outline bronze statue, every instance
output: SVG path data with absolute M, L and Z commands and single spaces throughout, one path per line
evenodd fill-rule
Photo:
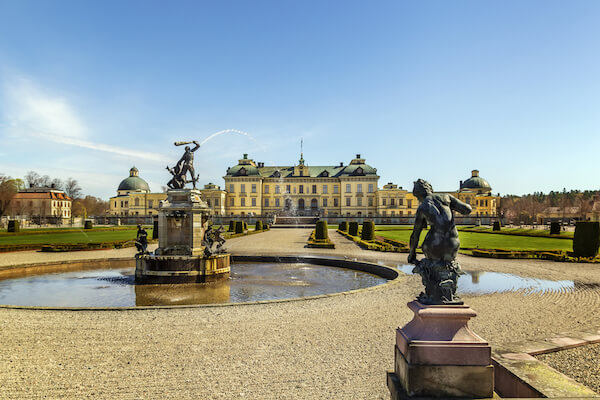
M 135 244 L 136 248 L 138 251 L 138 255 L 142 255 L 147 253 L 148 242 L 147 237 L 147 233 L 145 229 L 140 225 L 137 225 L 138 230 L 137 232 Z
M 416 265 L 412 272 L 421 274 L 426 293 L 421 293 L 418 297 L 419 302 L 430 305 L 435 304 L 462 304 L 456 293 L 457 278 L 461 273 L 460 267 L 456 259 L 460 243 L 454 221 L 453 210 L 467 216 L 472 210 L 471 206 L 448 194 L 434 194 L 431 185 L 424 180 L 418 179 L 414 184 L 413 194 L 417 197 L 420 203 L 416 215 L 413 232 L 410 238 L 410 251 L 407 262 Z M 421 245 L 425 258 L 420 260 L 416 259 L 416 250 L 421 232 L 429 223 L 430 229 Z
M 183 155 L 177 163 L 174 168 L 167 167 L 166 169 L 174 176 L 167 184 L 168 187 L 172 189 L 180 189 L 184 188 L 185 184 L 191 181 L 195 190 L 199 175 L 196 177 L 193 165 L 194 156 L 193 153 L 200 148 L 200 144 L 196 141 L 186 142 L 180 142 L 173 143 L 177 146 L 193 143 L 196 145 L 192 150 L 189 146 L 185 146 L 185 151 Z M 192 180 L 187 180 L 186 176 L 189 171 Z

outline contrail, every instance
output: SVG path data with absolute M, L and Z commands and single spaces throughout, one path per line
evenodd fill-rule
M 248 133 L 240 130 L 234 129 L 226 129 L 212 134 L 203 140 L 200 144 L 200 146 L 202 146 L 207 142 L 213 138 L 221 135 L 227 133 L 235 133 L 246 136 L 257 144 L 262 148 L 262 150 L 266 152 L 266 150 L 263 145 L 262 145 L 253 137 Z

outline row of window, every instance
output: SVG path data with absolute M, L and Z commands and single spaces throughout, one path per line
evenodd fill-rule
M 285 193 L 297 193 L 304 194 L 306 188 L 306 193 L 318 194 L 318 185 L 302 185 L 294 186 L 287 184 L 288 185 L 274 185 L 274 194 L 281 194 L 281 189 L 285 186 Z M 356 193 L 363 193 L 363 184 L 356 184 Z M 367 193 L 374 193 L 374 184 L 368 184 L 367 189 Z M 346 189 L 345 193 L 352 193 L 352 184 L 346 184 Z M 328 194 L 328 185 L 324 184 L 322 187 L 322 194 Z M 229 193 L 235 193 L 235 184 L 229 184 Z M 246 184 L 240 184 L 240 193 L 246 193 Z M 251 184 L 251 193 L 257 193 L 257 184 Z M 339 185 L 333 185 L 333 194 L 339 194 Z M 263 189 L 266 194 L 270 193 L 270 185 L 264 185 Z
M 274 207 L 281 207 L 281 199 L 275 197 L 274 202 Z M 366 204 L 367 206 L 372 207 L 374 206 L 374 198 L 368 198 Z M 263 199 L 264 207 L 271 207 L 271 203 L 269 198 Z M 363 199 L 359 197 L 356 200 L 356 206 L 360 207 L 363 206 Z M 322 198 L 322 207 L 329 207 L 329 203 L 327 198 Z M 314 208 L 318 207 L 318 203 L 317 199 L 311 199 L 311 207 Z M 246 198 L 239 198 L 240 206 L 245 208 L 246 204 Z M 345 203 L 347 207 L 352 206 L 352 199 L 349 197 L 345 199 Z M 339 207 L 339 199 L 334 197 L 333 202 L 333 207 Z M 304 200 L 300 199 L 298 202 L 298 208 L 304 208 Z M 236 202 L 234 198 L 230 198 L 230 206 L 235 207 Z M 255 198 L 251 198 L 251 206 L 256 207 L 257 202 Z M 291 199 L 287 201 L 291 203 Z
M 402 198 L 397 199 L 396 203 L 396 199 L 392 198 L 390 198 L 389 205 L 391 206 L 395 206 L 396 204 L 399 206 L 403 206 L 404 202 Z M 407 206 L 408 208 L 412 208 L 412 199 L 407 199 Z M 380 199 L 382 200 L 381 205 L 386 207 L 387 203 L 387 199 L 385 198 Z

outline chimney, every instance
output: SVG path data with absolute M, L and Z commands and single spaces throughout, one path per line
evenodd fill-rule
M 478 177 L 479 175 L 479 171 L 477 170 L 472 170 L 472 177 Z
M 343 167 L 343 162 L 340 162 L 340 165 L 338 166 Z
M 31 182 L 29 185 L 30 188 L 33 188 L 34 186 L 33 182 L 32 184 Z
M 248 158 L 248 154 L 246 153 L 243 154 L 243 159 L 247 159 Z
M 360 156 L 360 154 L 356 154 L 356 158 L 358 159 L 362 158 Z
M 463 186 L 463 181 L 461 180 L 460 179 L 459 188 L 462 188 Z

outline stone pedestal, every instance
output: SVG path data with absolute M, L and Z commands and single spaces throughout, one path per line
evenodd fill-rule
M 469 319 L 476 316 L 476 312 L 466 305 L 424 305 L 415 300 L 407 304 L 415 314 L 413 320 L 403 327 L 397 329 L 396 335 L 394 376 L 388 376 L 388 383 L 393 399 L 427 397 L 446 397 L 491 398 L 493 394 L 493 368 L 491 364 L 491 348 L 488 343 L 469 329 L 467 325 Z
M 159 205 L 158 230 L 159 247 L 155 250 L 154 254 L 136 256 L 136 281 L 146 283 L 199 283 L 212 282 L 228 278 L 230 273 L 230 254 L 217 254 L 205 257 L 203 241 L 205 231 L 208 227 L 209 209 L 207 204 L 201 199 L 201 191 L 194 189 L 177 189 L 168 191 L 166 200 Z

